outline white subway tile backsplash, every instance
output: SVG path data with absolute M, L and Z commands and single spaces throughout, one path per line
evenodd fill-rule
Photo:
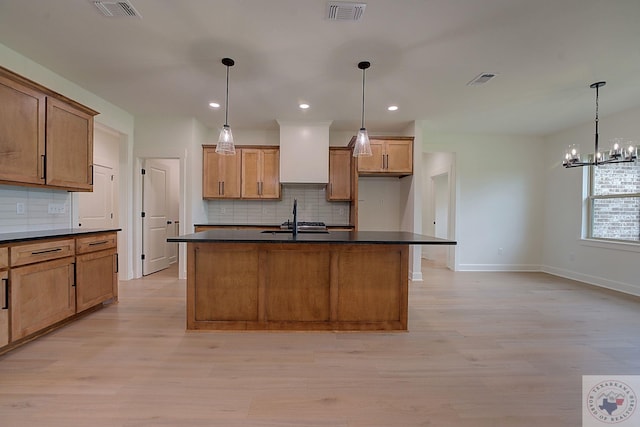
M 219 224 L 278 224 L 292 218 L 293 199 L 298 199 L 298 220 L 303 221 L 322 221 L 328 224 L 337 225 L 349 225 L 349 202 L 327 202 L 325 195 L 325 187 L 320 185 L 288 184 L 282 186 L 281 200 L 208 200 L 208 222 Z
M 71 193 L 61 190 L 0 186 L 0 233 L 5 233 L 65 228 L 71 228 L 71 202 L 72 204 Z M 65 205 L 65 213 L 48 214 L 49 203 Z

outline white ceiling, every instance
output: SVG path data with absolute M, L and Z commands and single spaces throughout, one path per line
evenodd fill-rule
M 333 120 L 331 130 L 358 130 L 360 123 L 362 75 L 356 63 L 368 59 L 372 64 L 366 75 L 366 126 L 370 133 L 400 131 L 412 120 L 423 120 L 429 128 L 450 132 L 491 132 L 541 135 L 593 120 L 595 94 L 588 84 L 604 79 L 609 83 L 600 90 L 600 116 L 640 105 L 640 0 L 368 0 L 363 19 L 358 22 L 336 22 L 325 19 L 326 0 L 130 0 L 143 18 L 104 18 L 90 0 L 0 0 L 0 42 L 135 115 L 174 115 L 194 117 L 214 129 L 224 124 L 225 67 L 219 61 L 228 56 L 237 62 L 230 70 L 229 124 L 235 129 L 277 129 L 277 120 Z M 466 83 L 485 71 L 499 74 L 484 86 L 470 87 Z M 216 111 L 206 105 L 214 99 L 224 106 Z M 302 100 L 312 106 L 305 112 L 297 107 Z M 396 113 L 385 110 L 390 103 L 400 106 Z

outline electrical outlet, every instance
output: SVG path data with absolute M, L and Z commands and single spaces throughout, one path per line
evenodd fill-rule
M 19 201 L 16 205 L 16 214 L 20 215 L 24 215 L 25 213 L 25 207 L 24 203 L 20 202 Z
M 222 214 L 226 214 L 226 209 L 225 207 L 221 207 L 220 209 L 220 213 Z
M 48 214 L 64 214 L 66 211 L 66 205 L 63 203 L 49 203 L 48 206 Z

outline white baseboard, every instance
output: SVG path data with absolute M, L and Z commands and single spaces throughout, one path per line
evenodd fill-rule
M 466 271 L 503 272 L 537 272 L 541 271 L 541 267 L 539 265 L 517 264 L 458 264 L 456 271 Z
M 549 266 L 542 266 L 541 271 L 561 277 L 582 282 L 591 285 L 605 288 L 625 293 L 636 296 L 640 296 L 640 286 L 611 280 L 601 277 L 583 274 L 572 271 Z

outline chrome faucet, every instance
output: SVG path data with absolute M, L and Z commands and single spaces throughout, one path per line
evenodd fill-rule
M 294 199 L 293 208 L 293 227 L 292 229 L 293 237 L 296 238 L 298 233 L 297 211 L 297 199 Z

